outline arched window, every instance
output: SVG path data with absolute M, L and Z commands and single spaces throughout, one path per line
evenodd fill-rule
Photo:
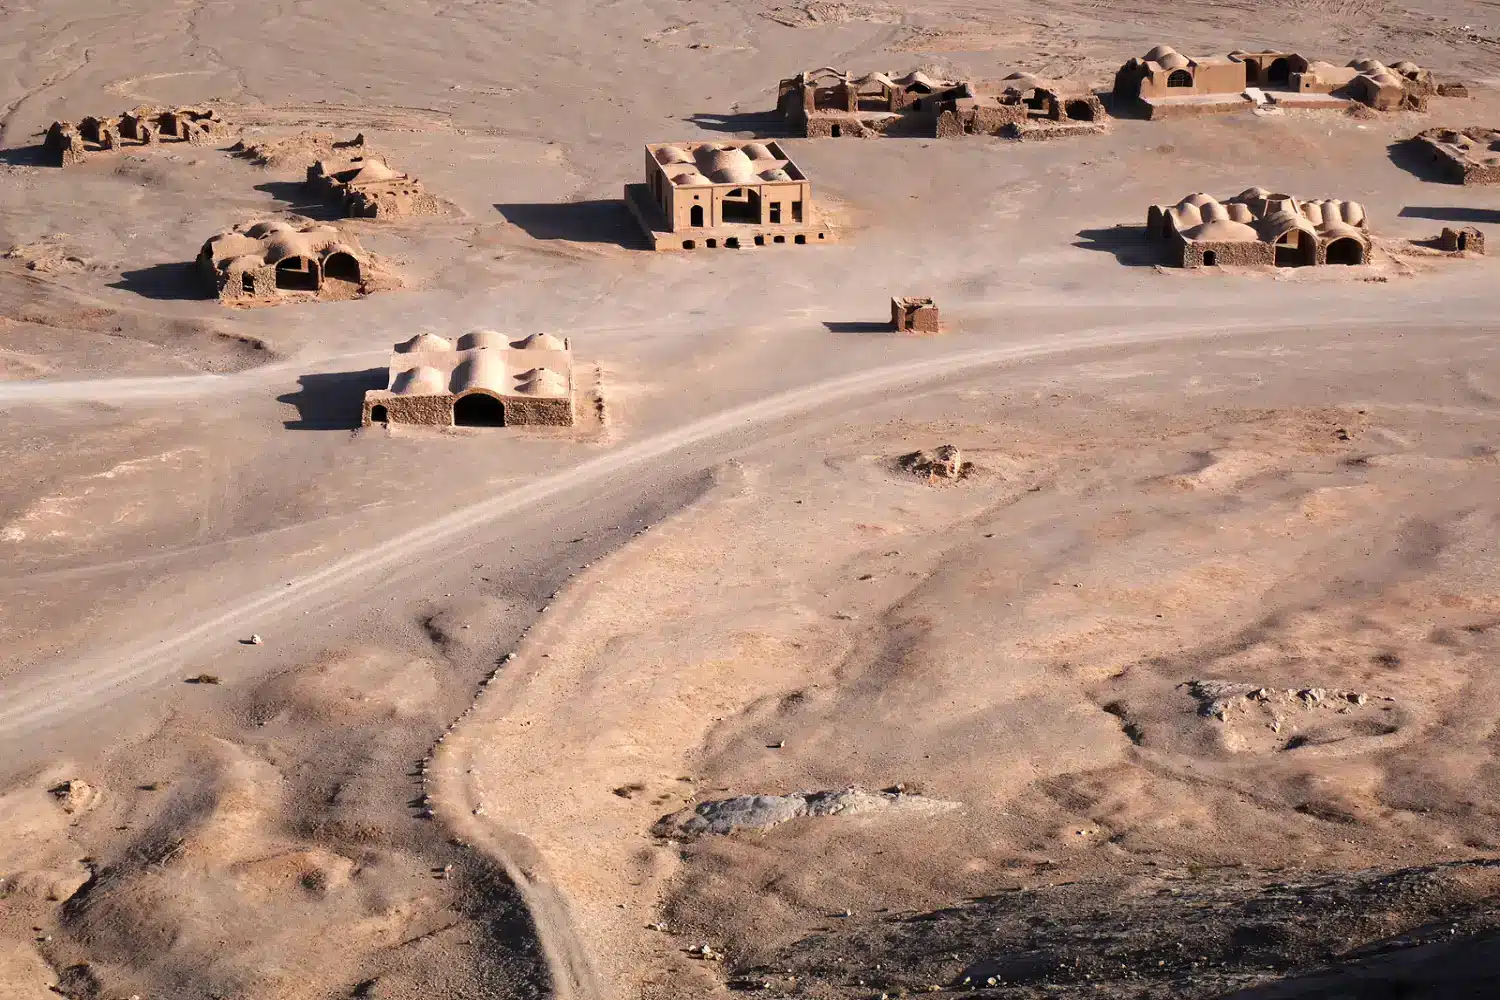
M 692 205 L 690 212 L 690 225 L 696 227 L 702 227 L 704 224 L 704 210 L 702 205 Z
M 1166 85 L 1170 88 L 1191 88 L 1194 84 L 1193 77 L 1191 73 L 1186 70 L 1179 69 L 1171 72 L 1168 77 Z
M 384 423 L 388 421 L 387 407 L 378 404 L 372 407 L 370 418 L 372 423 Z

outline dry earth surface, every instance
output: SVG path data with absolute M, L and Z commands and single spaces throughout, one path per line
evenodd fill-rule
M 271 3 L 0 1 L 0 591 L 0 996 L 32 1000 L 271 1000 L 707 996 L 731 987 L 839 999 L 950 990 L 1006 997 L 1457 997 L 1495 994 L 1500 705 L 1495 264 L 1382 251 L 1369 268 L 1221 274 L 1158 271 L 1135 230 L 1150 204 L 1253 186 L 1363 201 L 1386 244 L 1500 219 L 1500 192 L 1433 183 L 1400 142 L 1429 125 L 1492 124 L 1500 113 L 1500 22 L 1484 2 L 928 4 L 751 1 Z M 1472 100 L 1436 99 L 1429 114 L 1234 116 L 1179 122 L 1118 121 L 1106 135 L 1048 143 L 785 140 L 843 230 L 833 247 L 660 256 L 638 251 L 619 197 L 647 141 L 769 133 L 776 80 L 812 66 L 935 67 L 988 80 L 1018 69 L 1103 86 L 1121 61 L 1163 39 L 1189 53 L 1278 45 L 1326 58 L 1407 58 L 1475 85 Z M 189 266 L 205 237 L 255 215 L 323 213 L 301 197 L 297 155 L 259 165 L 215 147 L 154 148 L 56 170 L 29 149 L 49 122 L 157 102 L 214 100 L 250 141 L 360 132 L 452 205 L 440 219 L 349 225 L 405 287 L 358 301 L 234 311 L 200 297 Z M 481 327 L 568 335 L 607 416 L 573 434 L 360 432 L 357 405 L 397 339 Z M 892 294 L 935 295 L 952 330 L 932 339 L 871 333 Z M 950 442 L 974 464 L 957 482 L 912 476 L 897 457 Z

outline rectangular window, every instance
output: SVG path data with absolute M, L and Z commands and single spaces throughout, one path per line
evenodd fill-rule
M 778 202 L 772 202 L 769 207 L 769 222 L 773 225 L 779 225 L 781 222 L 781 204 Z
M 794 224 L 803 222 L 803 203 L 799 200 L 792 203 L 792 215 Z

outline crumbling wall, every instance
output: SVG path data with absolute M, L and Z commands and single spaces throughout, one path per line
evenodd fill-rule
M 1275 249 L 1273 245 L 1262 241 L 1204 242 L 1189 241 L 1179 236 L 1169 246 L 1169 253 L 1176 257 L 1175 263 L 1182 268 L 1199 268 L 1209 266 L 1242 266 L 1275 265 Z

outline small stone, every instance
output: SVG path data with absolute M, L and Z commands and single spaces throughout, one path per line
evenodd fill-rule
M 252 634 L 249 639 L 248 644 L 253 645 L 259 645 L 263 643 L 262 637 L 258 634 Z

